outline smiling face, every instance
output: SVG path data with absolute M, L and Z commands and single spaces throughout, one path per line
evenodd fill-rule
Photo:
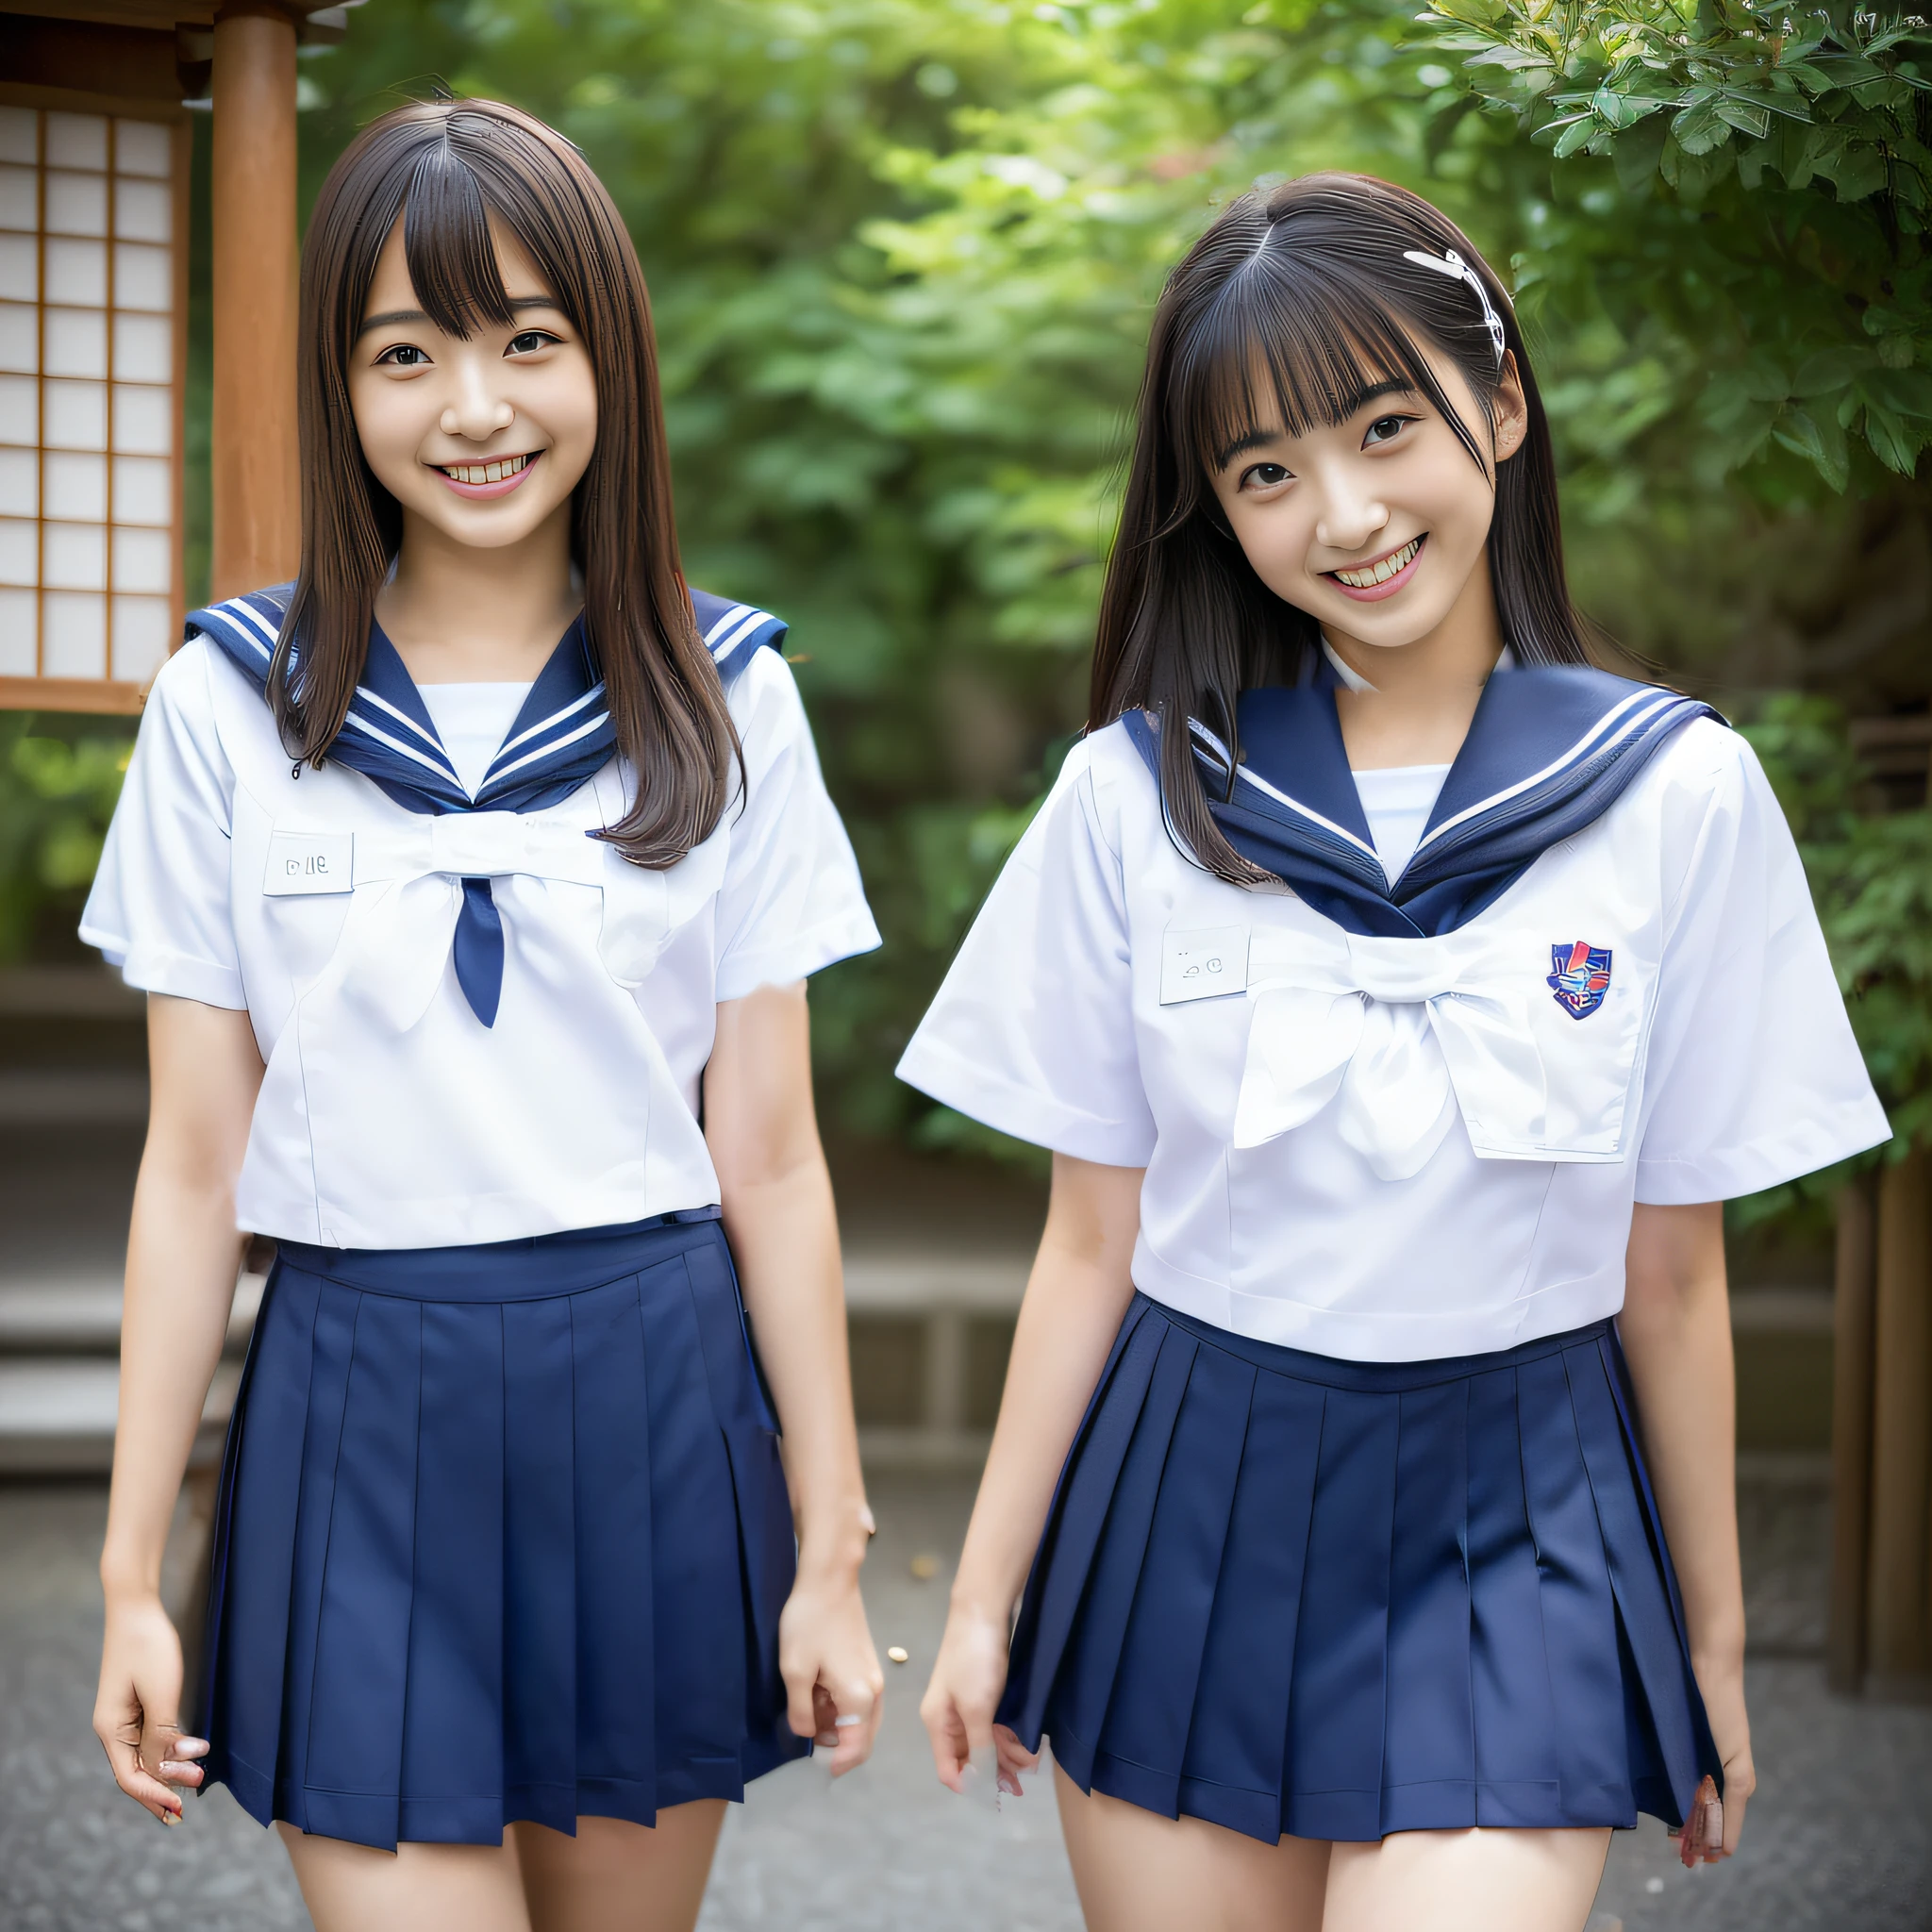
M 1220 457 L 1210 475 L 1222 514 L 1257 576 L 1272 592 L 1315 618 L 1337 648 L 1401 649 L 1431 638 L 1477 602 L 1491 613 L 1487 544 L 1495 499 L 1495 466 L 1521 446 L 1528 416 L 1512 358 L 1506 364 L 1491 414 L 1486 414 L 1453 361 L 1424 347 L 1419 351 L 1480 451 L 1493 453 L 1479 466 L 1449 421 L 1423 391 L 1404 383 L 1366 381 L 1340 422 L 1288 430 L 1277 408 Z
M 492 221 L 491 233 L 513 319 L 505 326 L 481 320 L 468 339 L 443 332 L 425 314 L 409 275 L 399 218 L 381 251 L 348 369 L 349 393 L 361 449 L 372 472 L 403 508 L 406 532 L 415 519 L 458 545 L 489 550 L 520 543 L 555 517 L 568 517 L 571 494 L 589 464 L 596 442 L 598 414 L 594 371 L 587 346 L 516 239 Z

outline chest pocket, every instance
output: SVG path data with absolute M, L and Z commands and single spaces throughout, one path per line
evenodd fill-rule
M 1563 980 L 1548 941 L 1528 930 L 1467 929 L 1432 939 L 1383 939 L 1331 932 L 1256 933 L 1248 975 L 1249 1032 L 1232 1138 L 1237 1148 L 1260 1147 L 1338 1102 L 1337 1131 L 1385 1179 L 1407 1179 L 1425 1164 L 1459 1115 L 1479 1158 L 1603 1163 L 1622 1159 L 1654 979 L 1625 947 L 1592 944 L 1583 952 L 1603 955 L 1602 968 Z

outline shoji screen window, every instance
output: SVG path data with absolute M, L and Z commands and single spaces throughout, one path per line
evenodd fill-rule
M 131 708 L 177 636 L 181 611 L 180 435 L 185 309 L 185 139 L 174 124 L 136 117 L 0 104 L 0 701 L 80 708 Z

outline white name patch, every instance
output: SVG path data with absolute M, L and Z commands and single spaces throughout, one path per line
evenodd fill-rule
M 1246 990 L 1250 931 L 1245 925 L 1168 932 L 1163 935 L 1159 1003 L 1164 1006 L 1242 992 Z
M 346 893 L 354 890 L 353 834 L 349 832 L 275 832 L 271 834 L 263 890 L 266 895 L 281 896 Z

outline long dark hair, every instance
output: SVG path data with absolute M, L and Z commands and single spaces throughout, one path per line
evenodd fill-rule
M 1096 729 L 1135 708 L 1160 719 L 1161 787 L 1169 825 L 1202 865 L 1237 885 L 1259 883 L 1269 875 L 1233 851 L 1211 816 L 1191 753 L 1187 720 L 1197 717 L 1236 743 L 1235 702 L 1243 688 L 1292 681 L 1321 639 L 1318 623 L 1265 588 L 1224 525 L 1209 479 L 1222 453 L 1274 414 L 1291 434 L 1347 420 L 1366 389 L 1386 380 L 1414 387 L 1444 416 L 1480 469 L 1490 461 L 1420 353 L 1418 340 L 1455 363 L 1492 424 L 1500 362 L 1476 292 L 1464 281 L 1405 259 L 1406 251 L 1459 255 L 1481 276 L 1515 359 L 1528 408 L 1527 436 L 1498 472 L 1488 554 L 1503 634 L 1521 662 L 1584 663 L 1583 628 L 1566 591 L 1555 467 L 1547 419 L 1507 291 L 1457 226 L 1415 193 L 1369 176 L 1322 172 L 1240 197 L 1217 219 L 1170 276 L 1155 317 L 1120 525 L 1102 595 L 1088 723 Z
M 699 636 L 680 571 L 648 291 L 631 242 L 608 195 L 575 148 L 529 115 L 492 101 L 413 103 L 380 117 L 351 143 L 325 180 L 302 254 L 298 372 L 303 525 L 302 565 L 269 679 L 270 698 L 291 755 L 319 764 L 341 728 L 364 665 L 374 603 L 402 540 L 402 511 L 364 460 L 351 408 L 346 374 L 381 250 L 400 214 L 409 275 L 425 311 L 441 329 L 458 337 L 513 322 L 489 227 L 492 216 L 524 246 L 586 345 L 594 368 L 599 426 L 591 463 L 573 494 L 572 549 L 584 582 L 586 632 L 603 679 L 620 749 L 637 774 L 638 793 L 627 814 L 605 833 L 636 864 L 663 869 L 713 830 L 728 799 L 737 742 L 717 672 Z

